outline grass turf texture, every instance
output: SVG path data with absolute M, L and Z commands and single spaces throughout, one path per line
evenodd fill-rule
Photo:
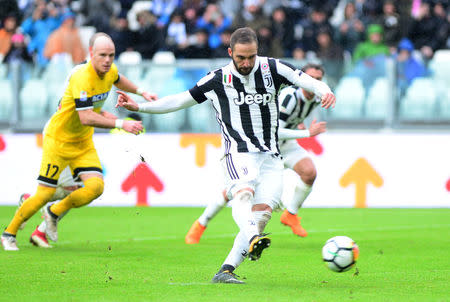
M 211 222 L 199 245 L 185 245 L 184 237 L 191 224 L 202 213 L 203 208 L 126 208 L 91 207 L 73 210 L 61 223 L 59 229 L 59 241 L 49 250 L 35 248 L 28 243 L 29 236 L 40 221 L 38 214 L 29 221 L 27 227 L 18 233 L 19 252 L 0 251 L 0 301 L 300 301 L 449 301 L 450 285 L 450 219 L 450 209 L 301 209 L 303 226 L 310 232 L 307 238 L 295 237 L 289 229 L 279 222 L 280 213 L 275 213 L 266 230 L 272 233 L 272 246 L 264 252 L 261 259 L 256 262 L 245 261 L 236 272 L 248 283 L 244 285 L 210 284 L 211 280 L 231 248 L 237 228 L 228 207 Z M 361 251 L 356 270 L 336 274 L 326 268 L 321 259 L 321 249 L 326 240 L 335 235 L 347 235 L 357 242 Z M 6 226 L 15 211 L 15 207 L 0 207 L 0 225 Z

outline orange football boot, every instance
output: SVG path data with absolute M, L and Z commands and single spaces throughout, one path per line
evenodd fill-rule
M 285 210 L 282 214 L 280 218 L 281 223 L 282 223 L 287 226 L 288 226 L 292 229 L 293 233 L 301 237 L 306 237 L 307 235 L 307 231 L 301 226 L 300 221 L 301 217 L 299 217 L 295 214 L 291 214 L 288 210 Z
M 206 228 L 206 227 L 202 225 L 196 220 L 191 227 L 186 236 L 185 239 L 186 244 L 198 244 L 203 233 Z

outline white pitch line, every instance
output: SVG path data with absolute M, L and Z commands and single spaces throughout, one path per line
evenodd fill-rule
M 386 227 L 364 228 L 353 229 L 355 228 L 328 229 L 326 230 L 313 230 L 315 229 L 308 230 L 308 233 L 318 233 L 341 232 L 355 232 L 378 231 L 391 231 L 404 230 L 425 229 L 429 229 L 450 228 L 450 224 L 435 224 L 437 225 L 415 226 L 410 226 L 402 225 L 404 226 Z M 114 242 L 118 243 L 123 242 L 129 242 L 170 240 L 184 240 L 184 236 L 156 236 L 152 237 L 130 238 L 126 238 L 103 240 L 88 240 L 84 242 L 96 244 L 99 243 L 110 243 Z M 205 235 L 204 239 L 205 238 L 211 239 L 226 238 L 234 238 L 237 233 L 227 233 L 229 234 L 211 235 Z M 56 244 L 61 245 L 80 244 L 80 241 L 61 241 Z M 292 235 L 293 232 L 287 231 L 285 232 L 272 232 L 271 235 Z

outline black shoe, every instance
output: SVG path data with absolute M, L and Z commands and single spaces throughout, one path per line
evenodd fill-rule
M 261 257 L 262 251 L 270 246 L 271 240 L 263 234 L 264 235 L 258 235 L 253 238 L 250 243 L 249 251 L 248 256 L 250 260 L 255 261 L 259 259 Z
M 239 284 L 244 284 L 246 283 L 237 279 L 238 276 L 235 274 L 227 270 L 224 271 L 220 272 L 219 272 L 214 276 L 211 282 L 214 283 L 220 283 Z

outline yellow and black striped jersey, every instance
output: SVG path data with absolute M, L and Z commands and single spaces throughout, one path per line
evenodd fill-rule
M 92 109 L 96 112 L 99 113 L 113 85 L 121 79 L 116 65 L 112 64 L 111 69 L 107 72 L 103 78 L 100 78 L 94 69 L 90 61 L 80 64 L 74 67 L 70 73 L 66 81 L 63 95 L 57 110 L 51 118 L 46 128 L 45 133 L 50 136 L 61 141 L 72 142 L 83 140 L 91 138 L 94 132 L 94 127 L 82 125 L 77 111 L 82 110 Z

